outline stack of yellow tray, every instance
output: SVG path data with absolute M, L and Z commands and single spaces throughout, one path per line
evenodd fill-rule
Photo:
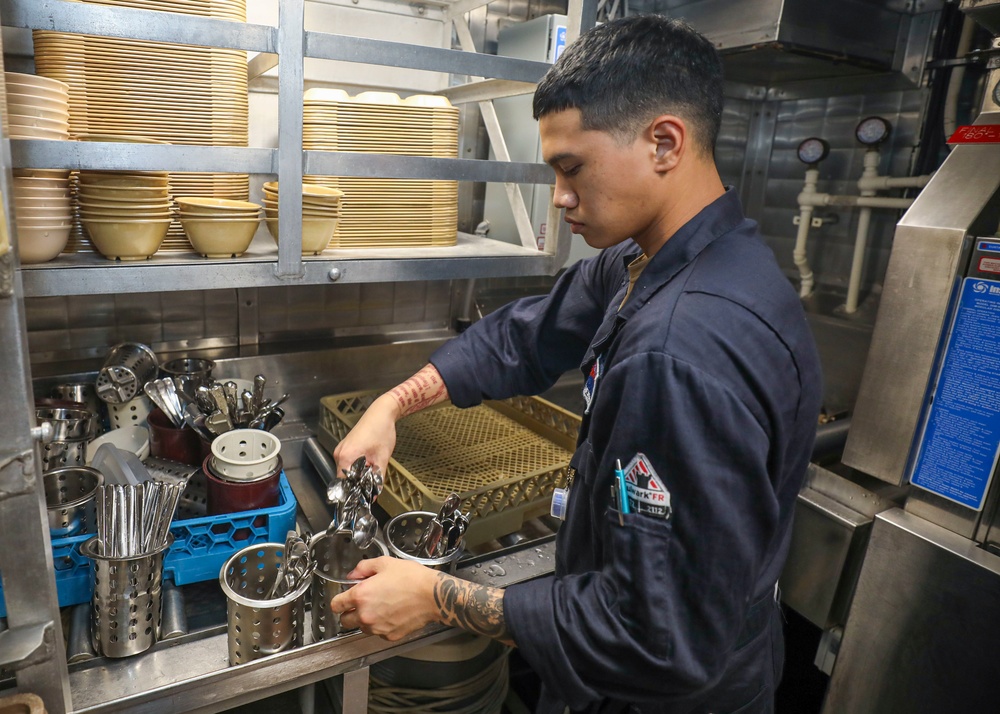
M 364 92 L 352 98 L 341 90 L 311 89 L 304 94 L 303 148 L 310 150 L 389 154 L 450 158 L 458 157 L 459 110 L 444 97 L 429 95 L 416 95 L 403 99 L 390 92 Z M 458 186 L 456 181 L 413 180 L 345 177 L 313 175 L 304 178 L 308 182 L 343 190 L 342 214 L 331 247 L 363 248 L 455 245 L 457 233 Z

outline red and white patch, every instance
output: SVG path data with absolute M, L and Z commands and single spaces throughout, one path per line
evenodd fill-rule
M 637 453 L 624 469 L 626 488 L 629 499 L 629 505 L 634 512 L 665 518 L 669 518 L 671 514 L 671 497 L 662 480 L 656 472 L 648 458 L 643 453 Z

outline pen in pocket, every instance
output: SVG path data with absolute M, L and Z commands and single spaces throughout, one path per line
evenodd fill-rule
M 622 469 L 620 460 L 616 460 L 616 468 L 615 473 L 618 486 L 618 490 L 620 507 L 620 512 L 623 514 L 629 514 L 630 512 L 628 500 L 625 475 Z

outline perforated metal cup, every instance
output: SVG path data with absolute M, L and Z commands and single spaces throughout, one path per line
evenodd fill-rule
M 95 469 L 84 466 L 76 466 L 51 470 L 44 474 L 43 480 L 47 509 L 47 516 L 51 535 L 61 537 L 71 536 L 86 532 L 93 532 L 95 525 L 95 497 L 98 489 L 103 482 L 103 475 Z
M 284 544 L 266 543 L 246 547 L 229 558 L 220 570 L 220 585 L 228 600 L 228 647 L 230 664 L 234 666 L 299 646 L 303 643 L 305 600 L 312 578 L 306 576 L 295 590 L 280 598 L 267 599 L 267 595 L 277 575 L 278 568 L 284 557 Z
M 390 520 L 385 529 L 385 537 L 388 549 L 393 556 L 399 558 L 416 562 L 437 570 L 448 572 L 454 572 L 458 560 L 462 553 L 462 547 L 458 547 L 439 558 L 429 558 L 419 555 L 418 543 L 427 525 L 438 514 L 422 511 L 412 511 L 403 513 Z
M 311 557 L 315 564 L 311 594 L 312 609 L 311 626 L 314 641 L 329 639 L 345 632 L 341 625 L 339 615 L 329 609 L 332 598 L 358 583 L 345 577 L 363 560 L 388 555 L 386 547 L 380 541 L 374 541 L 365 549 L 355 546 L 350 533 L 321 533 L 313 537 L 310 542 Z
M 52 441 L 42 446 L 43 471 L 47 472 L 64 467 L 81 466 L 86 465 L 86 447 L 88 443 L 87 438 L 69 441 Z
M 155 354 L 148 346 L 137 343 L 120 343 L 111 349 L 98 375 L 96 386 L 98 398 L 109 404 L 124 404 L 140 394 L 145 384 L 157 376 L 158 362 Z
M 68 441 L 92 438 L 92 426 L 97 414 L 86 409 L 81 409 L 50 407 L 37 407 L 35 410 L 37 423 L 49 422 L 53 429 L 53 441 Z
M 162 570 L 164 554 L 173 542 L 173 535 L 168 535 L 164 546 L 152 552 L 127 558 L 110 558 L 103 556 L 97 537 L 84 542 L 80 551 L 92 561 L 91 574 L 92 593 L 91 635 L 93 647 L 99 655 L 115 658 L 139 654 L 153 645 L 159 636 L 161 616 Z
M 214 364 L 213 360 L 198 358 L 179 358 L 168 361 L 160 366 L 160 370 L 163 375 L 172 378 L 177 386 L 188 394 L 193 395 L 199 386 L 208 386 L 212 381 L 211 375 Z

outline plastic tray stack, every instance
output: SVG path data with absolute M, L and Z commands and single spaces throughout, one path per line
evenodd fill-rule
M 385 476 L 385 487 L 378 503 L 393 516 L 408 511 L 438 511 L 445 498 L 454 491 L 462 498 L 461 510 L 470 514 L 471 524 L 465 536 L 466 545 L 473 546 L 518 530 L 525 520 L 548 513 L 553 489 L 565 485 L 566 475 L 579 430 L 580 419 L 568 411 L 537 397 L 488 402 L 473 408 L 461 410 L 447 403 L 406 417 L 397 424 L 397 444 Z M 331 452 L 379 394 L 376 390 L 335 395 L 322 398 L 319 441 Z
M 34 31 L 36 73 L 63 81 L 70 85 L 70 130 L 72 134 L 103 134 L 156 139 L 174 144 L 233 146 L 248 146 L 248 108 L 246 52 L 242 51 L 42 31 Z M 246 22 L 246 0 L 81 0 L 93 4 L 175 12 Z M 248 174 L 170 173 L 170 188 L 172 195 L 199 196 L 247 200 L 250 191 Z M 178 220 L 174 218 L 160 251 L 189 251 L 193 250 Z M 94 250 L 76 221 L 66 252 L 88 252 Z
M 311 89 L 304 94 L 303 148 L 309 150 L 373 153 L 450 158 L 458 157 L 459 110 L 441 96 L 416 95 L 402 99 L 390 92 L 367 92 L 351 97 L 341 90 Z M 304 181 L 339 189 L 345 193 L 339 224 L 329 248 L 364 248 L 455 245 L 457 237 L 458 184 L 453 181 L 365 178 L 312 175 L 304 177 Z

